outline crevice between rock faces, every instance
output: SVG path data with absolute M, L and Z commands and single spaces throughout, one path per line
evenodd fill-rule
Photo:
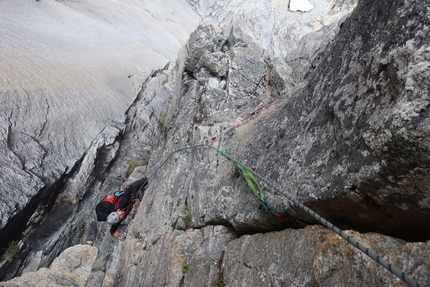
M 313 210 L 317 210 L 320 215 L 339 228 L 344 230 L 349 229 L 355 230 L 361 233 L 374 232 L 390 236 L 410 242 L 426 242 L 430 237 L 430 230 L 424 228 L 420 222 L 424 222 L 427 218 L 424 213 L 419 221 L 415 215 L 416 220 L 412 220 L 408 215 L 408 211 L 394 206 L 386 206 L 382 207 L 374 202 L 371 198 L 366 196 L 358 202 L 353 202 L 349 200 L 343 200 L 338 198 L 334 199 L 328 199 L 307 203 L 306 206 Z M 308 221 L 311 225 L 317 223 L 313 218 Z M 329 214 L 323 210 L 331 210 Z M 304 218 L 309 217 L 303 214 Z M 416 231 L 421 229 L 421 233 Z
M 21 240 L 23 235 L 31 234 L 33 229 L 37 227 L 44 219 L 54 206 L 59 194 L 60 194 L 69 178 L 79 167 L 83 159 L 83 156 L 69 172 L 62 174 L 60 178 L 49 187 L 45 187 L 38 192 L 23 209 L 11 218 L 3 229 L 0 230 L 0 254 L 2 256 L 10 242 Z M 32 244 L 24 242 L 24 247 L 20 249 L 16 256 L 17 258 L 11 262 L 5 262 L 0 268 L 0 276 L 1 280 L 8 280 L 14 277 L 15 273 L 10 275 L 10 270 L 14 270 L 13 266 L 22 264 L 26 257 Z M 30 220 L 33 216 L 34 221 Z M 38 216 L 34 217 L 37 212 Z

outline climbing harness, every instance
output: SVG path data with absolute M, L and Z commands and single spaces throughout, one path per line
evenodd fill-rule
M 297 206 L 306 212 L 321 223 L 326 227 L 336 233 L 344 239 L 349 243 L 361 251 L 366 255 L 388 270 L 390 272 L 395 275 L 410 286 L 420 287 L 420 283 L 411 278 L 406 277 L 404 272 L 396 268 L 392 267 L 392 264 L 385 260 L 380 258 L 380 256 L 373 252 L 367 247 L 352 238 L 347 234 L 337 227 L 332 224 L 315 212 L 304 205 L 300 202 L 283 191 L 272 182 L 256 172 L 247 167 L 232 157 L 228 151 L 229 150 L 219 150 L 212 146 L 204 144 L 204 146 L 214 149 L 218 154 L 226 158 L 237 165 L 246 170 L 265 183 L 271 187 L 277 192 L 288 199 L 292 202 Z

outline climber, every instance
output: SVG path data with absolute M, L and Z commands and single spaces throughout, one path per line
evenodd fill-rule
M 97 221 L 107 221 L 110 226 L 111 224 L 110 232 L 112 236 L 117 237 L 121 236 L 121 233 L 117 230 L 119 225 L 130 212 L 134 205 L 139 206 L 140 202 L 137 194 L 140 189 L 142 192 L 141 198 L 148 185 L 148 181 L 147 178 L 143 178 L 138 180 L 127 186 L 119 192 L 115 192 L 115 196 L 106 196 L 102 201 L 97 204 L 96 209 Z

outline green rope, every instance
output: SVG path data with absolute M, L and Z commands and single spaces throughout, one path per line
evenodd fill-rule
M 229 160 L 233 163 L 241 170 L 244 176 L 244 177 L 253 193 L 260 199 L 261 203 L 261 205 L 265 211 L 269 214 L 273 215 L 277 213 L 276 212 L 269 204 L 266 199 L 263 189 L 252 173 L 241 165 L 231 160 Z M 225 150 L 222 152 L 226 152 L 229 154 L 229 150 Z
M 404 272 L 401 270 L 393 267 L 391 263 L 383 259 L 377 254 L 373 252 L 367 247 L 352 238 L 342 230 L 332 224 L 315 212 L 307 207 L 299 201 L 293 197 L 288 194 L 277 186 L 272 182 L 264 177 L 260 174 L 247 167 L 232 157 L 224 150 L 219 150 L 212 146 L 208 146 L 213 149 L 223 157 L 247 170 L 269 186 L 273 188 L 274 190 L 288 199 L 292 202 L 297 206 L 306 212 L 321 223 L 326 227 L 336 233 L 356 248 L 358 249 L 373 260 L 406 283 L 410 286 L 415 287 L 420 287 L 420 283 L 414 279 L 406 277 Z
M 411 278 L 406 277 L 404 272 L 392 266 L 388 261 L 381 259 L 379 255 L 371 251 L 365 246 L 355 240 L 338 228 L 291 196 L 282 190 L 273 183 L 265 178 L 263 176 L 247 167 L 232 157 L 227 149 L 223 150 L 219 150 L 212 146 L 202 145 L 197 145 L 178 149 L 171 153 L 166 159 L 148 178 L 139 190 L 148 182 L 151 177 L 155 175 L 160 168 L 169 160 L 171 156 L 177 152 L 188 149 L 205 146 L 211 148 L 237 166 L 242 171 L 247 182 L 254 194 L 261 200 L 263 208 L 270 214 L 275 214 L 275 212 L 267 202 L 263 191 L 260 184 L 258 182 L 255 177 L 258 178 L 272 188 L 281 195 L 282 195 L 306 212 L 325 226 L 335 232 L 349 243 L 358 249 L 406 283 L 410 286 L 420 287 L 420 283 Z

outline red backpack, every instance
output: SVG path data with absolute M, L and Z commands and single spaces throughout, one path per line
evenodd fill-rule
M 113 195 L 109 195 L 105 197 L 104 197 L 102 201 L 107 202 L 109 202 L 115 205 L 116 203 L 116 197 Z

